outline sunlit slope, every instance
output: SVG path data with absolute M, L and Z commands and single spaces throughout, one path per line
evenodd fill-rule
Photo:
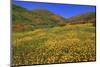
M 87 23 L 91 23 L 96 24 L 96 12 L 87 12 L 85 13 L 79 14 L 75 16 L 71 17 L 66 20 L 66 22 L 73 24 L 82 23 L 83 24 Z
M 95 14 L 96 16 L 95 12 L 89 12 L 77 15 L 67 19 L 60 16 L 56 14 L 55 14 L 52 12 L 45 9 L 38 9 L 32 10 L 28 10 L 20 6 L 14 5 L 13 3 L 12 10 L 12 24 L 13 22 L 12 27 L 13 25 L 12 29 L 14 32 L 19 31 L 25 31 L 29 30 L 28 31 L 41 28 L 50 28 L 58 26 L 65 26 L 67 24 L 78 24 L 93 23 L 95 26 L 96 21 L 95 23 Z
M 26 64 L 24 65 L 31 64 L 46 64 L 53 63 L 70 62 L 87 61 L 93 61 L 97 60 L 94 58 L 96 57 L 95 50 L 95 27 L 93 27 L 91 23 L 86 23 L 88 24 L 80 24 L 72 25 L 68 25 L 61 27 L 57 27 L 41 29 L 37 29 L 33 31 L 18 33 L 13 33 L 12 36 L 13 39 L 12 44 L 13 51 L 12 52 L 13 56 L 12 57 L 13 65 L 22 65 Z
M 12 16 L 13 20 L 12 18 L 13 25 L 13 29 L 14 31 L 25 30 L 29 29 L 44 28 L 48 28 L 52 27 L 57 26 L 61 23 L 65 23 L 65 19 L 64 18 L 57 15 L 47 10 L 43 9 L 28 10 L 22 7 L 15 5 L 11 6 L 13 7 L 12 12 Z

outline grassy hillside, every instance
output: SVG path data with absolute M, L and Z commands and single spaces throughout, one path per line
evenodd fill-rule
M 12 23 L 12 31 L 13 29 L 12 38 L 12 65 L 21 65 L 38 64 L 43 64 L 60 63 L 71 62 L 88 61 L 95 61 L 96 59 L 96 53 L 95 34 L 95 26 L 92 25 L 96 23 L 95 20 L 95 12 L 90 12 L 82 14 L 66 19 L 51 12 L 47 10 L 43 9 L 38 9 L 32 10 L 30 11 L 26 9 L 19 6 L 13 5 L 13 9 L 12 18 L 13 16 Z
M 66 19 L 51 12 L 47 10 L 43 9 L 38 9 L 32 10 L 30 11 L 26 9 L 19 6 L 13 5 L 13 10 L 12 8 L 13 12 L 12 14 L 13 18 L 12 20 L 13 24 L 13 31 L 22 31 L 31 30 L 39 28 L 49 28 L 57 26 L 65 26 L 67 24 L 71 24 L 84 23 L 82 24 L 87 23 L 94 23 L 95 26 L 95 12 L 89 12 L 82 14 L 80 14 L 76 16 L 74 16 L 70 18 Z
M 13 12 L 12 14 L 13 16 L 13 20 L 12 18 L 13 22 L 13 29 L 16 30 L 24 30 L 28 29 L 43 28 L 52 27 L 57 26 L 61 23 L 65 23 L 65 19 L 64 18 L 52 13 L 53 12 L 48 11 L 44 9 L 38 9 L 30 11 L 27 10 L 21 7 L 14 5 L 13 6 L 13 10 L 12 8 Z
M 96 23 L 96 13 L 94 12 L 85 12 L 87 13 L 80 14 L 76 16 L 71 17 L 66 20 L 66 22 L 73 24 L 81 23 L 85 24 L 83 23 Z

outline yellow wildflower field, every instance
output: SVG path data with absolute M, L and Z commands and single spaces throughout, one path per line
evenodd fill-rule
M 58 26 L 58 27 L 38 29 L 32 31 L 24 32 L 14 32 L 12 35 L 12 56 L 12 64 L 15 65 L 21 65 L 38 64 L 46 64 L 57 63 L 74 62 L 80 62 L 91 61 L 95 61 L 96 59 L 96 45 L 95 40 L 96 36 L 95 31 L 95 27 L 93 27 L 91 23 L 86 23 L 88 24 L 81 24 L 71 25 L 67 25 L 62 27 Z

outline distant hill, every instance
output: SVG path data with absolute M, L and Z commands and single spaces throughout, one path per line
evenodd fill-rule
M 47 10 L 43 9 L 37 9 L 30 11 L 26 9 L 19 6 L 13 4 L 13 6 L 12 13 L 13 11 L 12 15 L 13 19 L 12 18 L 13 24 L 13 28 L 16 29 L 20 29 L 18 28 L 22 29 L 26 28 L 24 29 L 29 28 L 33 28 L 31 29 L 35 28 L 48 27 L 53 27 L 59 25 L 61 23 L 65 23 L 65 19 L 64 18 L 53 13 Z
M 93 22 L 95 26 L 95 12 L 90 12 L 82 14 L 76 15 L 78 16 L 74 16 L 72 17 L 67 19 L 60 16 L 56 14 L 52 13 L 52 12 L 45 9 L 38 9 L 32 10 L 30 11 L 20 6 L 14 5 L 13 3 L 12 10 L 12 15 L 13 29 L 15 31 L 17 31 L 22 30 L 20 31 L 24 30 L 22 31 L 27 30 L 29 30 L 39 28 L 49 28 L 57 26 L 63 26 L 67 24 L 71 24 L 84 23 Z
M 71 17 L 67 19 L 66 18 L 66 22 L 71 24 L 84 23 L 82 24 L 87 23 L 95 23 L 96 17 L 96 12 L 89 12 L 81 14 L 80 14 L 76 16 Z

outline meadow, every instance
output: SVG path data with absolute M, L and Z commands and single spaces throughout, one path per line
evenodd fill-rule
M 22 65 L 39 64 L 46 64 L 57 63 L 74 62 L 80 62 L 91 61 L 95 61 L 96 59 L 96 47 L 95 40 L 96 36 L 95 31 L 95 27 L 91 24 L 93 23 L 87 23 L 85 24 L 81 24 L 69 25 L 61 26 L 57 26 L 50 28 L 39 28 L 34 30 L 22 32 L 13 32 L 12 35 L 12 56 L 12 65 Z

